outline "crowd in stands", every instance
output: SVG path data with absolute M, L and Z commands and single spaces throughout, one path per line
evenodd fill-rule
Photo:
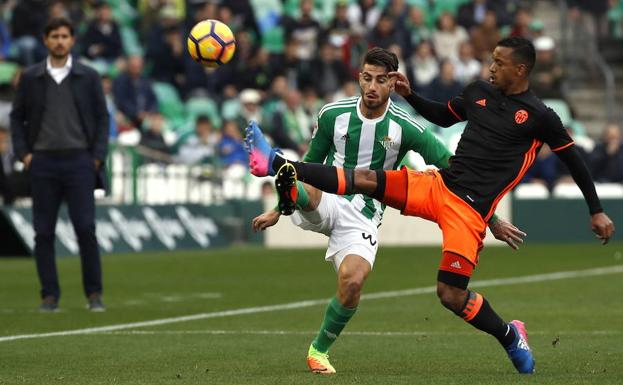
M 277 146 L 301 155 L 305 153 L 317 114 L 324 103 L 359 94 L 357 79 L 361 55 L 373 45 L 391 50 L 399 57 L 400 70 L 407 75 L 414 89 L 429 98 L 444 102 L 457 95 L 466 84 L 476 79 L 487 79 L 491 51 L 503 36 L 521 36 L 533 39 L 539 57 L 532 78 L 532 89 L 542 98 L 565 104 L 564 71 L 557 59 L 556 44 L 544 28 L 544 23 L 531 13 L 531 1 L 511 0 L 106 0 L 2 0 L 0 23 L 0 128 L 8 126 L 8 107 L 21 69 L 45 58 L 46 51 L 41 39 L 43 26 L 49 18 L 62 16 L 70 19 L 76 24 L 77 42 L 73 55 L 95 67 L 101 73 L 111 119 L 110 136 L 112 145 L 141 147 L 146 162 L 231 165 L 246 165 L 246 155 L 242 143 L 242 132 L 249 119 L 258 120 Z M 220 19 L 235 32 L 237 47 L 233 61 L 214 70 L 208 70 L 192 60 L 186 51 L 186 35 L 195 23 L 205 19 Z M 613 124 L 606 129 L 601 140 L 583 147 L 597 180 L 623 182 L 623 150 L 619 125 Z M 588 17 L 599 30 L 607 20 L 615 35 L 621 24 L 610 16 L 620 10 L 622 1 L 601 0 L 589 2 L 568 0 L 571 18 Z M 550 185 L 564 173 L 544 150 L 526 179 L 541 180 Z M 580 124 L 569 117 L 568 128 L 576 136 L 585 135 Z M 429 125 L 443 140 L 448 138 L 439 128 Z

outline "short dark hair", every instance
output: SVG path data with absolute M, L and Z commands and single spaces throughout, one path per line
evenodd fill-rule
M 51 32 L 62 27 L 66 27 L 69 31 L 71 36 L 74 36 L 74 27 L 72 23 L 69 19 L 62 17 L 54 18 L 49 20 L 46 24 L 44 30 L 44 36 L 48 36 Z
M 512 57 L 514 62 L 517 63 L 526 65 L 527 70 L 527 74 L 529 74 L 533 68 L 535 64 L 536 58 L 536 54 L 534 46 L 531 41 L 522 37 L 509 37 L 501 40 L 497 43 L 497 46 L 508 47 L 513 49 Z
M 206 115 L 200 114 L 202 115 L 198 115 L 196 119 L 195 124 L 200 124 L 207 123 L 211 125 L 211 121 L 209 117 Z
M 363 64 L 368 64 L 377 66 L 381 66 L 385 68 L 387 72 L 396 71 L 398 70 L 398 60 L 397 56 L 393 53 L 385 49 L 378 47 L 374 47 L 368 51 L 365 55 L 363 60 Z

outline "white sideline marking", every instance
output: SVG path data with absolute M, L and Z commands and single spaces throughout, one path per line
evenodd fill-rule
M 0 337 L 0 342 L 28 339 L 62 336 L 90 334 L 108 332 L 120 330 L 155 326 L 206 319 L 227 317 L 231 316 L 262 313 L 284 310 L 297 309 L 326 304 L 329 299 L 316 299 L 289 303 L 237 309 L 204 313 L 146 321 L 89 328 L 43 333 L 28 334 Z M 484 280 L 472 282 L 470 287 L 499 286 L 526 283 L 550 281 L 573 278 L 605 275 L 623 273 L 623 265 L 615 265 L 613 266 L 573 271 L 564 271 L 552 273 L 515 277 Z M 436 292 L 436 285 L 418 288 L 394 291 L 388 291 L 362 295 L 361 300 L 402 297 Z
M 97 333 L 92 334 L 115 335 L 312 335 L 316 335 L 319 331 L 297 331 L 275 330 L 168 330 L 158 331 L 136 330 L 129 330 L 127 331 L 117 331 Z M 399 332 L 395 331 L 351 331 L 342 333 L 339 335 L 360 336 L 402 337 L 409 336 L 426 336 L 437 335 L 447 336 L 466 335 L 464 336 L 476 335 L 473 331 L 469 332 L 446 332 L 424 331 Z M 579 335 L 618 335 L 623 334 L 622 330 L 603 330 L 555 331 L 536 331 L 530 330 L 529 336 L 538 335 L 550 335 L 554 336 Z

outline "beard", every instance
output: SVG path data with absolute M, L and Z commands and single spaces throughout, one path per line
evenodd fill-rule
M 384 105 L 387 101 L 389 99 L 384 99 L 378 98 L 373 101 L 368 101 L 365 96 L 363 98 L 362 96 L 362 101 L 366 108 L 370 109 L 371 110 L 377 109 Z

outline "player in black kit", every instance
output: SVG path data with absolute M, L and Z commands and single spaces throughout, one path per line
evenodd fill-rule
M 500 199 L 518 183 L 534 161 L 541 146 L 546 142 L 568 167 L 574 180 L 582 191 L 589 209 L 591 227 L 605 245 L 614 232 L 614 224 L 603 211 L 590 174 L 558 116 L 529 90 L 529 75 L 535 63 L 535 49 L 528 39 L 514 37 L 501 40 L 494 49 L 489 82 L 477 81 L 467 86 L 459 96 L 444 104 L 422 98 L 411 90 L 407 78 L 396 72 L 389 74 L 396 79 L 395 89 L 425 118 L 435 124 L 446 127 L 461 121 L 468 121 L 449 168 L 431 172 L 418 172 L 404 168 L 400 170 L 383 170 L 345 169 L 331 166 L 288 161 L 271 149 L 254 123 L 249 126 L 246 139 L 250 152 L 251 173 L 268 168 L 279 172 L 277 177 L 290 176 L 327 192 L 339 194 L 363 193 L 401 211 L 403 215 L 418 216 L 438 223 L 443 233 L 442 259 L 438 272 L 437 292 L 442 304 L 476 328 L 494 336 L 503 346 L 519 373 L 534 373 L 534 361 L 523 322 L 516 320 L 506 323 L 482 295 L 467 288 L 473 270 L 477 263 L 486 228 Z

